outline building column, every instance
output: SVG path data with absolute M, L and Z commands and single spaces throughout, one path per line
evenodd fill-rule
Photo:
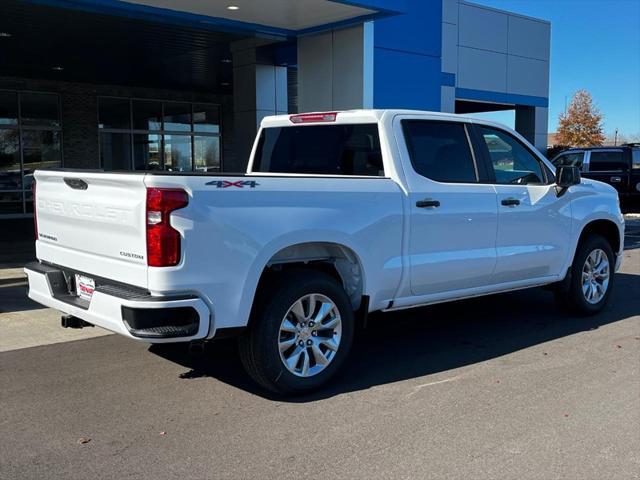
M 439 111 L 447 113 L 455 113 L 455 86 L 447 86 L 443 85 L 441 88 L 441 96 L 440 103 L 441 107 Z
M 369 108 L 373 108 L 373 22 L 368 22 L 352 27 L 332 30 L 299 38 L 297 43 L 298 69 L 298 97 L 299 111 L 304 112 Z
M 541 152 L 545 154 L 547 149 L 548 137 L 548 108 L 544 107 L 520 106 L 516 106 L 515 130 L 523 136 Z
M 233 144 L 234 157 L 225 162 L 225 170 L 237 172 L 245 171 L 256 134 L 261 121 L 265 116 L 283 114 L 288 114 L 287 93 L 287 68 L 267 63 L 259 58 L 259 47 L 270 42 L 257 39 L 250 39 L 233 43 L 231 47 L 233 60 L 234 123 Z

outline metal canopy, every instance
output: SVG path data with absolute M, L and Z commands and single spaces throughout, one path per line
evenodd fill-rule
M 166 88 L 182 88 L 192 90 L 204 90 L 211 93 L 231 93 L 232 69 L 229 43 L 247 37 L 243 35 L 155 22 L 12 0 L 3 0 L 0 6 L 0 75 L 45 79 Z
M 325 25 L 373 15 L 379 12 L 375 9 L 361 7 L 367 2 L 361 2 L 357 5 L 337 1 L 323 0 L 269 0 L 265 1 L 247 0 L 222 0 L 214 1 L 192 0 L 182 0 L 178 3 L 174 0 L 128 0 L 126 3 L 164 9 L 174 13 L 185 13 L 223 19 L 233 22 L 243 22 L 248 24 L 259 25 L 295 32 Z

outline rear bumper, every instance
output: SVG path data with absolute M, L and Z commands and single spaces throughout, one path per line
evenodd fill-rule
M 211 324 L 211 315 L 207 304 L 200 298 L 191 295 L 155 296 L 136 290 L 128 290 L 119 286 L 97 286 L 90 302 L 82 302 L 68 292 L 62 270 L 54 266 L 34 262 L 26 265 L 24 270 L 28 277 L 29 289 L 28 296 L 36 302 L 81 319 L 87 322 L 133 339 L 150 343 L 185 342 L 207 338 Z

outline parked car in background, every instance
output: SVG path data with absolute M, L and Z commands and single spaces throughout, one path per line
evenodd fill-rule
M 562 165 L 579 166 L 582 176 L 607 183 L 615 188 L 618 192 L 622 208 L 626 212 L 640 212 L 640 144 L 637 143 L 611 147 L 570 148 L 553 157 L 552 162 L 556 167 Z

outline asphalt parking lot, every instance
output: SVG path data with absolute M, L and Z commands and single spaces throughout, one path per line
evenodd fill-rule
M 58 328 L 58 314 L 24 300 L 25 283 L 18 268 L 5 268 L 0 276 L 0 479 L 80 478 L 121 479 L 303 478 L 568 479 L 591 480 L 640 478 L 640 220 L 629 220 L 624 263 L 607 310 L 594 318 L 572 318 L 558 311 L 549 292 L 535 289 L 391 314 L 375 315 L 357 342 L 349 363 L 331 387 L 311 396 L 286 400 L 266 395 L 249 381 L 242 370 L 233 341 L 212 343 L 203 355 L 189 355 L 184 347 L 149 347 L 97 329 L 71 331 Z

